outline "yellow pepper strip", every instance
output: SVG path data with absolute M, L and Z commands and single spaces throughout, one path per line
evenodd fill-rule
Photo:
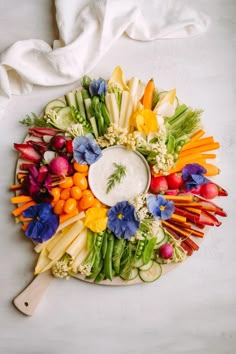
M 107 226 L 108 219 L 107 214 L 108 209 L 107 208 L 99 207 L 91 207 L 93 208 L 89 208 L 86 212 L 86 215 L 84 223 L 88 228 L 94 232 L 101 232 L 105 230 Z

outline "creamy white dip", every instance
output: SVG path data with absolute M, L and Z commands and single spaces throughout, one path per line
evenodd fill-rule
M 109 206 L 114 206 L 117 202 L 130 200 L 136 196 L 147 191 L 150 183 L 150 170 L 146 161 L 142 155 L 134 151 L 129 150 L 121 146 L 114 146 L 103 150 L 101 158 L 95 163 L 90 166 L 88 178 L 90 187 L 94 195 L 103 203 Z M 108 193 L 106 193 L 108 179 L 115 169 L 114 163 L 125 165 L 126 170 L 126 174 L 122 179 L 120 183 L 115 184 L 114 188 Z

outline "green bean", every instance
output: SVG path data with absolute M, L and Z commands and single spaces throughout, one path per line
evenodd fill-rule
M 114 245 L 114 237 L 111 233 L 108 238 L 108 244 L 106 253 L 104 263 L 104 271 L 106 278 L 112 280 L 112 257 Z

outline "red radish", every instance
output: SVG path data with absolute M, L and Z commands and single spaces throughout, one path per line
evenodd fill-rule
M 157 194 L 159 193 L 164 194 L 168 189 L 168 184 L 166 178 L 163 176 L 159 176 L 161 177 L 152 177 L 151 179 L 150 188 L 150 192 L 153 193 Z
M 53 150 L 57 151 L 62 149 L 65 145 L 66 144 L 66 140 L 64 136 L 60 135 L 56 135 L 51 139 L 50 143 L 52 150 Z
M 15 143 L 14 146 L 14 148 L 20 152 L 20 157 L 24 159 L 28 160 L 32 162 L 40 162 L 42 157 L 41 156 L 33 147 L 28 144 L 19 144 Z
M 73 153 L 73 144 L 72 146 L 73 140 L 71 139 L 69 140 L 67 140 L 66 143 L 66 149 L 68 153 Z
M 50 168 L 51 173 L 58 175 L 62 175 L 63 176 L 67 174 L 68 173 L 69 165 L 68 161 L 63 157 L 56 157 L 51 161 L 49 165 L 49 170 Z
M 162 258 L 167 259 L 171 258 L 173 254 L 173 246 L 170 244 L 165 244 L 161 246 L 159 250 L 159 253 Z
M 34 136 L 38 137 L 42 137 L 47 135 L 49 136 L 53 136 L 61 131 L 58 131 L 60 130 L 54 128 L 40 127 L 31 127 L 33 128 L 29 128 L 29 133 Z
M 166 177 L 168 185 L 170 189 L 176 189 L 180 188 L 183 184 L 184 180 L 183 181 L 182 174 L 180 173 L 174 173 L 170 174 Z
M 203 184 L 201 188 L 200 195 L 205 198 L 208 199 L 212 199 L 218 196 L 218 190 L 217 186 L 213 183 L 210 182 L 210 183 Z

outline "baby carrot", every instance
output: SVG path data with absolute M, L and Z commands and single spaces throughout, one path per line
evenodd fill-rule
M 153 96 L 155 88 L 154 80 L 152 78 L 147 84 L 144 91 L 143 99 L 143 103 L 144 109 L 152 109 Z

